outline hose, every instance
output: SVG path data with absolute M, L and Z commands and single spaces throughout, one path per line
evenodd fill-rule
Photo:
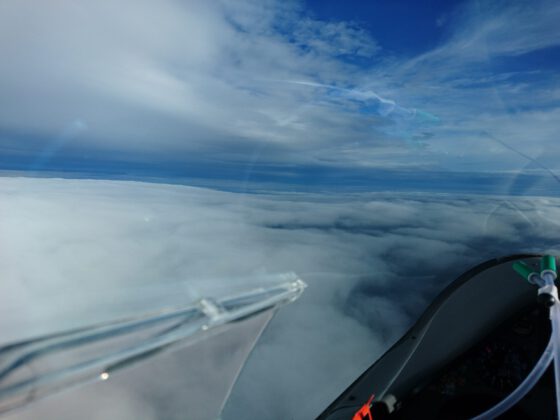
M 556 388 L 556 395 L 557 413 L 560 417 L 560 304 L 556 302 L 551 308 L 552 334 L 551 339 L 554 343 L 554 371 Z
M 540 358 L 532 370 L 518 387 L 504 399 L 494 406 L 485 412 L 473 418 L 472 420 L 486 420 L 493 419 L 507 411 L 518 402 L 529 392 L 542 376 L 553 360 L 556 347 L 554 333 Z
M 519 402 L 534 386 L 539 380 L 554 359 L 554 368 L 556 395 L 557 415 L 560 416 L 560 302 L 555 282 L 557 277 L 556 258 L 550 255 L 546 255 L 541 258 L 541 273 L 534 272 L 529 265 L 521 261 L 513 263 L 513 269 L 530 283 L 539 286 L 538 297 L 539 301 L 549 307 L 549 313 L 552 330 L 549 342 L 540 358 L 532 370 L 521 384 L 509 395 L 503 400 L 485 412 L 473 418 L 472 420 L 482 420 L 493 419 L 502 414 Z

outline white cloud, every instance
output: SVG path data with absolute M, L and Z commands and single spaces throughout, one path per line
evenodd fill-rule
M 464 54 L 484 59 L 489 56 L 500 55 L 519 55 L 529 52 L 549 47 L 560 45 L 560 33 L 556 24 L 560 15 L 560 6 L 556 1 L 546 1 L 533 2 L 525 1 L 512 3 L 504 2 L 487 3 L 477 2 L 468 3 L 465 11 L 466 19 L 461 29 L 454 38 L 459 56 Z
M 247 195 L 187 187 L 130 182 L 15 178 L 0 178 L 0 277 L 2 281 L 2 301 L 0 307 L 0 327 L 3 341 L 65 328 L 104 317 L 109 318 L 137 308 L 156 308 L 183 297 L 195 296 L 198 286 L 209 290 L 266 273 L 294 271 L 310 285 L 300 300 L 280 312 L 263 336 L 232 395 L 224 418 L 273 413 L 273 418 L 308 418 L 316 415 L 399 336 L 441 288 L 472 265 L 495 256 L 528 251 L 560 250 L 557 233 L 560 210 L 559 199 L 407 194 L 347 194 L 334 197 L 320 194 Z M 125 406 L 114 407 L 136 413 L 137 386 L 128 386 L 125 372 L 118 384 Z M 99 395 L 92 387 L 83 387 L 67 396 L 78 404 Z M 37 410 L 49 406 L 53 416 L 71 416 L 72 410 L 59 412 L 57 407 L 66 403 L 64 393 L 51 403 L 39 403 Z M 161 401 L 141 395 L 147 418 L 160 412 Z M 181 419 L 181 398 L 165 400 L 166 410 Z M 410 293 L 393 300 L 394 293 L 409 289 Z M 107 416 L 116 415 L 106 402 Z M 98 396 L 107 402 L 111 396 Z M 300 395 L 314 395 L 303 400 Z
M 294 36 L 296 44 L 304 49 L 308 49 L 317 53 L 332 56 L 371 57 L 378 51 L 379 47 L 378 45 L 365 30 L 354 24 L 346 22 L 322 22 L 310 19 L 306 19 L 295 24 Z
M 493 69 L 489 63 L 497 57 L 514 57 L 558 44 L 558 5 L 554 2 L 521 3 L 486 6 L 473 2 L 449 17 L 449 36 L 440 46 L 414 57 L 388 57 L 370 34 L 353 22 L 311 19 L 299 3 L 274 1 L 208 2 L 197 1 L 127 2 L 116 5 L 104 1 L 91 3 L 56 0 L 43 9 L 31 2 L 3 2 L 0 8 L 0 88 L 3 94 L 0 100 L 0 146 L 6 156 L 38 155 L 76 121 L 83 121 L 84 129 L 56 149 L 56 155 L 84 156 L 101 151 L 103 159 L 149 159 L 194 160 L 211 155 L 214 159 L 244 163 L 255 152 L 261 161 L 278 163 L 407 168 L 439 167 L 472 170 L 524 170 L 516 153 L 483 144 L 472 147 L 470 138 L 480 141 L 475 132 L 488 131 L 525 150 L 531 135 L 531 151 L 535 156 L 552 146 L 557 128 L 557 82 L 554 74 Z M 278 80 L 303 81 L 309 85 L 289 85 Z M 366 59 L 364 66 L 350 64 L 356 58 Z M 335 86 L 336 92 L 319 86 Z M 376 61 L 366 60 L 377 53 Z
M 1 17 L 2 36 L 0 46 L 3 58 L 0 70 L 4 106 L 0 118 L 1 127 L 8 132 L 24 132 L 42 137 L 47 142 L 74 119 L 82 119 L 89 128 L 76 142 L 85 142 L 88 148 L 136 151 L 162 151 L 165 156 L 177 150 L 202 150 L 209 144 L 235 144 L 241 137 L 256 142 L 298 143 L 302 140 L 291 140 L 299 126 L 279 126 L 275 121 L 301 103 L 302 95 L 265 80 L 297 75 L 335 79 L 338 72 L 349 67 L 332 58 L 340 53 L 309 45 L 306 51 L 301 50 L 302 42 L 290 43 L 274 26 L 283 23 L 282 8 L 275 2 L 232 3 L 182 2 L 169 0 L 157 3 L 137 2 L 115 5 L 108 2 L 89 4 L 60 1 L 52 2 L 45 11 L 30 3 L 3 3 Z M 336 25 L 337 51 L 366 51 L 367 35 L 355 27 L 342 23 Z M 300 27 L 314 33 L 323 31 L 322 23 L 307 19 Z M 285 13 L 292 17 L 298 12 L 287 7 Z M 322 115 L 330 115 L 334 111 L 323 110 Z

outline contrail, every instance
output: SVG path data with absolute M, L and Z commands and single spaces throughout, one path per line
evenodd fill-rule
M 392 112 L 396 108 L 400 108 L 404 109 L 406 108 L 399 107 L 394 100 L 388 99 L 383 97 L 379 95 L 375 92 L 370 90 L 364 91 L 353 89 L 343 88 L 332 85 L 318 83 L 314 82 L 291 80 L 281 80 L 280 82 L 295 84 L 314 87 L 319 87 L 346 93 L 350 97 L 356 99 L 365 100 L 369 100 L 374 99 L 385 105 L 388 105 L 392 108 L 384 114 L 387 115 Z

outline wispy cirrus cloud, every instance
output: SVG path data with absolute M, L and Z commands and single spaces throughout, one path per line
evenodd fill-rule
M 168 0 L 155 4 L 144 2 L 116 6 L 103 2 L 94 4 L 55 2 L 45 12 L 24 1 L 2 3 L 0 86 L 3 92 L 0 117 L 1 145 L 5 162 L 26 156 L 32 160 L 77 120 L 88 128 L 58 150 L 56 156 L 141 162 L 202 161 L 209 156 L 218 161 L 247 165 L 249 154 L 264 162 L 329 165 L 483 171 L 522 171 L 519 156 L 477 134 L 486 131 L 537 158 L 553 144 L 559 95 L 554 57 L 534 64 L 528 55 L 558 46 L 558 5 L 550 1 L 482 4 L 470 1 L 448 17 L 442 27 L 446 34 L 439 45 L 415 57 L 389 55 L 371 34 L 354 21 L 321 21 L 310 16 L 300 2 L 183 2 Z M 300 81 L 307 85 L 281 84 L 278 80 Z M 555 166 L 557 159 L 550 158 L 546 165 Z

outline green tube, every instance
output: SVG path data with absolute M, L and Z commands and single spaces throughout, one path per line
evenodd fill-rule
M 520 275 L 528 281 L 531 281 L 529 280 L 531 276 L 531 275 L 536 274 L 529 265 L 522 261 L 518 261 L 513 264 L 513 269 Z
M 548 255 L 546 255 L 541 258 L 541 272 L 545 271 L 552 271 L 556 274 L 556 260 L 554 256 Z

